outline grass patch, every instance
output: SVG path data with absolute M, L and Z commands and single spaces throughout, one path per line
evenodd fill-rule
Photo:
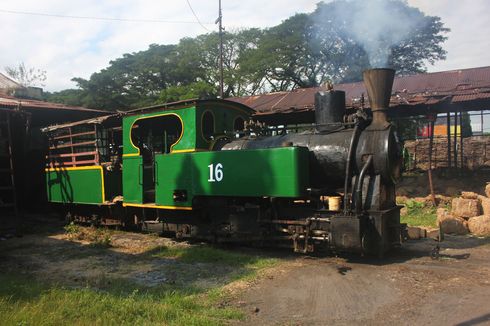
M 407 214 L 401 217 L 401 222 L 411 226 L 437 227 L 437 223 L 436 208 L 431 206 L 427 206 L 423 203 L 412 200 L 405 201 L 405 206 L 407 209 Z
M 242 318 L 242 313 L 233 308 L 220 308 L 217 304 L 221 298 L 218 292 L 214 292 L 210 295 L 189 289 L 178 289 L 165 286 L 150 289 L 117 282 L 109 288 L 101 290 L 88 287 L 78 288 L 69 288 L 58 285 L 42 284 L 31 277 L 8 274 L 2 274 L 0 278 L 0 319 L 3 325 L 130 325 L 147 325 L 154 324 L 177 325 L 218 325 Z
M 111 247 L 112 238 L 111 237 L 113 232 L 106 228 L 99 228 L 93 227 L 85 228 L 81 227 L 73 222 L 72 222 L 64 227 L 65 232 L 70 240 L 78 240 L 89 241 L 93 247 L 102 248 L 106 248 Z
M 277 259 L 255 255 L 250 255 L 203 245 L 204 246 L 176 247 L 159 246 L 151 251 L 150 256 L 154 258 L 169 258 L 176 259 L 182 262 L 191 264 L 194 263 L 200 263 L 213 264 L 237 268 L 239 272 L 237 274 L 233 279 L 241 279 L 243 278 L 250 279 L 256 276 L 257 271 L 274 266 L 278 261 Z
M 7 325 L 223 325 L 243 318 L 244 314 L 237 308 L 221 304 L 230 299 L 230 293 L 222 287 L 235 280 L 250 280 L 256 277 L 259 271 L 277 263 L 277 259 L 273 258 L 204 246 L 181 246 L 157 247 L 134 259 L 139 259 L 143 262 L 156 261 L 160 258 L 175 259 L 185 264 L 160 265 L 167 269 L 176 268 L 177 273 L 190 273 L 194 276 L 185 282 L 170 282 L 149 286 L 124 277 L 107 277 L 107 274 L 75 284 L 61 278 L 55 283 L 38 279 L 33 275 L 23 275 L 14 271 L 0 274 L 0 325 Z M 72 248 L 72 255 L 92 253 L 103 254 L 103 252 L 91 246 L 76 248 Z M 66 233 L 85 239 L 96 235 L 81 233 L 83 228 L 69 227 Z M 205 280 L 209 275 L 224 279 L 209 287 L 203 286 L 194 280 Z

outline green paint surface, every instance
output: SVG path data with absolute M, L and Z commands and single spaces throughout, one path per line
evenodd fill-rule
M 136 204 L 143 204 L 143 176 L 142 165 L 143 161 L 142 156 L 132 156 L 123 158 L 123 192 L 124 202 Z
M 156 172 L 168 173 L 167 177 L 177 179 L 173 181 L 165 180 L 165 185 L 172 181 L 177 185 L 184 186 L 191 192 L 203 193 L 208 191 L 205 184 L 192 188 L 196 180 L 191 174 L 184 177 L 180 175 L 182 166 L 191 166 L 194 159 L 193 155 L 174 156 L 181 151 L 208 150 L 213 140 L 206 140 L 203 135 L 202 126 L 202 117 L 205 112 L 212 112 L 214 119 L 214 131 L 215 135 L 232 134 L 237 117 L 247 121 L 252 111 L 232 103 L 213 103 L 193 104 L 183 107 L 171 109 L 167 108 L 154 112 L 131 115 L 123 118 L 123 168 L 122 179 L 124 202 L 134 204 L 144 204 L 144 190 L 160 187 L 160 180 L 156 180 L 154 185 L 148 173 L 144 173 L 142 155 L 133 144 L 137 140 L 132 138 L 132 128 L 140 121 L 148 122 L 152 119 L 160 119 L 169 115 L 178 116 L 182 122 L 182 137 L 172 146 L 171 155 L 155 153 L 157 157 L 176 157 L 168 162 L 155 163 Z M 160 193 L 166 199 L 156 198 L 156 204 L 164 202 L 171 206 L 189 206 L 189 203 L 175 203 L 172 199 L 174 188 L 168 187 L 168 192 L 164 194 Z M 164 130 L 158 130 L 156 137 L 164 136 Z M 199 170 L 195 170 L 193 175 L 203 173 Z M 175 168 L 179 170 L 171 170 Z
M 299 147 L 286 147 L 282 148 L 232 151 L 184 153 L 167 155 L 156 155 L 156 161 L 157 167 L 156 204 L 166 206 L 191 206 L 193 196 L 252 196 L 295 197 L 303 196 L 308 185 L 308 149 Z M 175 202 L 173 196 L 174 190 L 185 190 L 187 194 L 187 202 Z
M 226 133 L 231 134 L 234 130 L 234 124 L 236 119 L 240 118 L 244 121 L 248 121 L 250 117 L 250 113 L 229 105 L 210 103 L 210 104 L 198 106 L 196 113 L 197 115 L 196 123 L 197 131 L 196 135 L 197 137 L 197 148 L 204 149 L 209 149 L 211 141 L 205 138 L 203 134 L 203 116 L 205 112 L 211 112 L 214 118 L 214 134 L 217 136 L 222 135 Z
M 165 110 L 143 114 L 128 116 L 123 118 L 123 155 L 138 155 L 138 150 L 131 142 L 131 130 L 134 124 L 138 121 L 150 119 L 157 119 L 166 115 L 175 115 L 181 118 L 183 125 L 183 133 L 181 139 L 173 146 L 172 150 L 191 150 L 196 148 L 196 108 L 193 106 L 174 110 Z M 162 132 L 162 138 L 163 136 L 163 130 Z
M 103 184 L 100 169 L 74 170 L 59 169 L 54 171 L 46 171 L 46 180 L 48 201 L 52 202 L 65 203 L 101 204 L 103 203 L 102 192 L 103 191 L 102 184 Z

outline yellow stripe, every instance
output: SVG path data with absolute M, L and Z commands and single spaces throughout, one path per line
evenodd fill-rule
M 148 204 L 137 204 L 127 203 L 123 203 L 123 206 L 126 207 L 132 207 L 151 208 L 161 209 L 178 210 L 193 210 L 193 207 L 189 207 L 171 206 L 163 206 Z
M 194 149 L 189 149 L 179 150 L 175 150 L 171 153 L 187 153 L 196 152 L 209 151 L 206 149 L 201 149 L 198 148 Z
M 92 170 L 100 170 L 101 180 L 102 201 L 104 204 L 105 200 L 105 183 L 104 178 L 103 167 L 98 165 L 96 166 L 92 166 L 72 167 L 64 167 L 46 168 L 45 171 L 46 172 L 69 171 Z
M 183 137 L 185 128 L 184 123 L 182 119 L 178 114 L 174 113 L 162 113 L 164 114 L 159 114 L 155 115 L 145 116 L 135 119 L 131 124 L 129 132 L 130 132 L 129 139 L 132 146 L 132 147 L 138 151 L 138 153 L 126 154 L 122 155 L 125 156 L 139 156 L 140 154 L 140 150 L 133 142 L 131 135 L 131 133 L 135 123 L 140 120 L 148 119 L 158 117 L 173 115 L 177 117 L 180 121 L 182 126 L 182 131 L 177 141 L 171 145 L 170 150 L 171 154 L 173 151 L 173 147 L 179 143 L 182 138 Z
M 101 179 L 102 193 L 102 202 L 104 203 L 106 201 L 105 198 L 105 183 L 103 170 L 102 166 L 100 170 L 101 175 Z
M 46 168 L 45 171 L 47 172 L 51 172 L 61 170 L 65 171 L 76 170 L 94 170 L 98 169 L 102 170 L 102 166 L 97 165 L 95 166 L 90 166 L 72 167 L 62 167 Z

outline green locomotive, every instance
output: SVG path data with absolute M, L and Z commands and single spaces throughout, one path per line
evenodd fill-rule
M 403 227 L 399 220 L 399 207 L 395 205 L 394 186 L 399 174 L 396 138 L 391 124 L 381 120 L 376 103 L 371 103 L 374 118 L 371 123 L 360 115 L 349 123 L 344 123 L 345 102 L 332 100 L 338 98 L 339 92 L 322 95 L 326 105 L 317 107 L 317 124 L 300 133 L 266 127 L 250 121 L 254 110 L 235 102 L 224 100 L 191 100 L 155 106 L 62 125 L 45 128 L 50 143 L 47 157 L 46 178 L 48 201 L 60 204 L 76 219 L 118 220 L 127 225 L 136 225 L 147 230 L 173 233 L 178 237 L 192 237 L 224 242 L 269 242 L 293 246 L 295 251 L 310 252 L 319 246 L 332 250 L 376 253 L 381 254 L 399 244 Z M 327 207 L 328 196 L 335 197 L 340 195 L 343 199 L 343 208 Z M 372 80 L 390 78 L 390 71 L 378 70 Z M 391 85 L 381 93 L 391 93 Z

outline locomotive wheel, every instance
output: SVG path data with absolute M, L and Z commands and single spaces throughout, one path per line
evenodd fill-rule
M 363 253 L 371 255 L 375 255 L 379 258 L 383 258 L 384 254 L 383 248 L 377 236 L 372 231 L 368 231 L 363 234 L 361 241 L 361 244 Z

